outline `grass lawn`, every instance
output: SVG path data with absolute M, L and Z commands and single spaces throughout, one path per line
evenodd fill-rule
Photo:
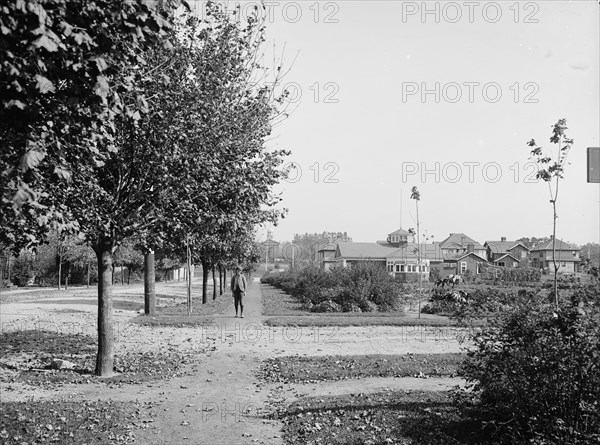
M 202 304 L 201 297 L 197 296 L 192 301 L 192 316 L 187 316 L 187 301 L 163 308 L 156 308 L 156 315 L 141 315 L 133 319 L 132 322 L 147 326 L 162 326 L 181 327 L 198 326 L 211 323 L 214 315 L 223 313 L 227 307 L 233 304 L 231 296 L 227 293 L 217 296 L 217 300 L 212 300 L 212 294 L 208 299 L 206 304 Z
M 437 354 L 372 355 L 338 356 L 314 357 L 293 356 L 269 359 L 264 362 L 260 371 L 261 378 L 270 382 L 277 382 L 294 383 L 351 379 L 370 377 L 406 377 L 425 376 L 430 377 L 455 376 L 461 362 L 465 356 L 459 353 L 443 353 Z
M 443 445 L 480 443 L 475 439 L 479 425 L 461 418 L 452 402 L 450 393 L 445 392 L 413 391 L 390 391 L 376 394 L 352 394 L 343 396 L 303 398 L 289 406 L 282 407 L 277 416 L 284 424 L 284 438 L 287 445 L 303 444 L 307 445 L 320 444 L 334 445 L 339 444 L 373 445 L 378 444 L 420 444 Z
M 433 326 L 445 327 L 457 326 L 457 322 L 445 316 L 428 314 L 422 314 L 419 319 L 417 312 L 368 312 L 358 313 L 354 312 L 330 313 L 314 313 L 301 309 L 298 301 L 281 290 L 262 283 L 263 307 L 263 315 L 270 317 L 265 320 L 265 324 L 272 326 L 298 326 L 302 327 L 323 326 Z M 483 325 L 486 321 L 482 321 L 476 325 Z

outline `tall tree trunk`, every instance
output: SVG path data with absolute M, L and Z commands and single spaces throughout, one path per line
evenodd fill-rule
M 59 255 L 58 275 L 58 289 L 60 292 L 61 288 L 61 284 L 62 266 L 62 257 L 63 256 Z
M 554 295 L 555 305 L 558 310 L 559 305 L 558 294 L 558 288 L 557 284 L 559 265 L 556 261 L 556 246 L 555 248 L 556 240 L 556 222 L 557 218 L 556 209 L 556 199 L 552 200 L 553 208 L 553 220 L 552 253 L 552 257 L 554 269 Z M 557 190 L 558 188 L 558 179 L 557 181 Z
M 121 269 L 121 284 L 123 287 L 124 283 L 124 266 L 122 262 L 120 267 Z
M 224 290 L 227 289 L 227 268 L 225 267 L 223 267 L 223 274 Z
M 191 287 L 192 283 L 191 264 L 191 250 L 189 244 L 189 237 L 187 240 L 186 256 L 187 268 L 187 278 L 188 276 L 187 285 L 187 298 L 188 312 L 188 316 L 191 316 L 192 312 L 192 306 Z
M 71 270 L 71 264 L 69 261 L 67 264 L 67 268 L 65 280 L 65 290 L 68 290 L 69 288 L 69 278 Z
M 215 265 L 212 265 L 212 272 L 213 290 L 213 300 L 216 300 L 217 294 L 217 287 L 216 276 Z
M 127 283 L 128 287 L 130 285 L 131 271 L 131 267 L 129 267 L 127 268 L 128 272 L 128 278 Z
M 111 285 L 114 285 L 115 281 L 114 279 L 115 271 L 115 264 L 113 263 L 111 263 L 111 270 L 112 268 L 111 276 Z
M 218 266 L 219 274 L 219 295 L 223 295 L 224 289 L 223 270 L 223 266 L 221 265 Z
M 91 260 L 88 254 L 87 261 L 87 286 L 88 290 L 90 286 L 90 276 Z
M 202 287 L 202 304 L 206 304 L 207 302 L 207 288 L 209 273 L 209 266 L 207 261 L 201 259 L 202 269 L 203 280 Z
M 109 376 L 113 374 L 114 351 L 113 324 L 112 278 L 112 247 L 111 243 L 101 239 L 96 249 L 98 264 L 99 281 L 98 282 L 98 347 L 95 374 L 99 376 Z
M 145 253 L 144 258 L 144 311 L 146 315 L 154 315 L 156 307 L 155 288 L 155 276 L 154 255 L 154 251 L 150 250 L 149 252 Z
M 180 266 L 177 270 L 177 280 L 180 281 L 181 281 L 181 268 Z

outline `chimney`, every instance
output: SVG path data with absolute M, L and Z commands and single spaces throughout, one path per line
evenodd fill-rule
M 501 242 L 506 242 L 506 237 L 501 237 Z
M 474 244 L 467 244 L 467 253 L 473 253 L 474 251 Z
M 550 238 L 551 241 L 554 237 L 551 233 Z

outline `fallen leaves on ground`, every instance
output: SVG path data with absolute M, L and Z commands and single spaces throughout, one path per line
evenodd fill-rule
M 436 354 L 372 355 L 315 357 L 291 356 L 268 359 L 264 362 L 259 372 L 259 377 L 265 382 L 296 383 L 315 383 L 321 381 L 326 381 L 373 377 L 417 377 L 424 378 L 430 376 L 455 376 L 464 355 L 456 353 Z

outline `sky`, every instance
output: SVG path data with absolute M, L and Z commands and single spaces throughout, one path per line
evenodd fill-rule
M 416 201 L 409 198 L 413 185 L 420 191 L 419 217 L 421 231 L 439 242 L 453 232 L 462 232 L 478 241 L 548 236 L 552 233 L 552 208 L 547 184 L 535 179 L 536 168 L 526 142 L 533 138 L 551 155 L 556 156 L 557 146 L 549 142 L 553 123 L 566 117 L 569 135 L 574 141 L 559 191 L 557 238 L 576 243 L 600 242 L 600 184 L 586 183 L 586 147 L 600 147 L 599 28 L 600 7 L 597 1 L 478 2 L 326 1 L 268 2 L 265 14 L 269 52 L 264 61 L 272 64 L 273 53 L 288 71 L 280 86 L 290 91 L 290 118 L 275 127 L 268 148 L 292 150 L 285 163 L 298 167 L 277 188 L 289 213 L 276 227 L 268 227 L 276 241 L 287 241 L 296 233 L 347 232 L 354 241 L 375 242 L 398 228 L 416 227 Z M 257 2 L 241 2 L 243 14 Z

